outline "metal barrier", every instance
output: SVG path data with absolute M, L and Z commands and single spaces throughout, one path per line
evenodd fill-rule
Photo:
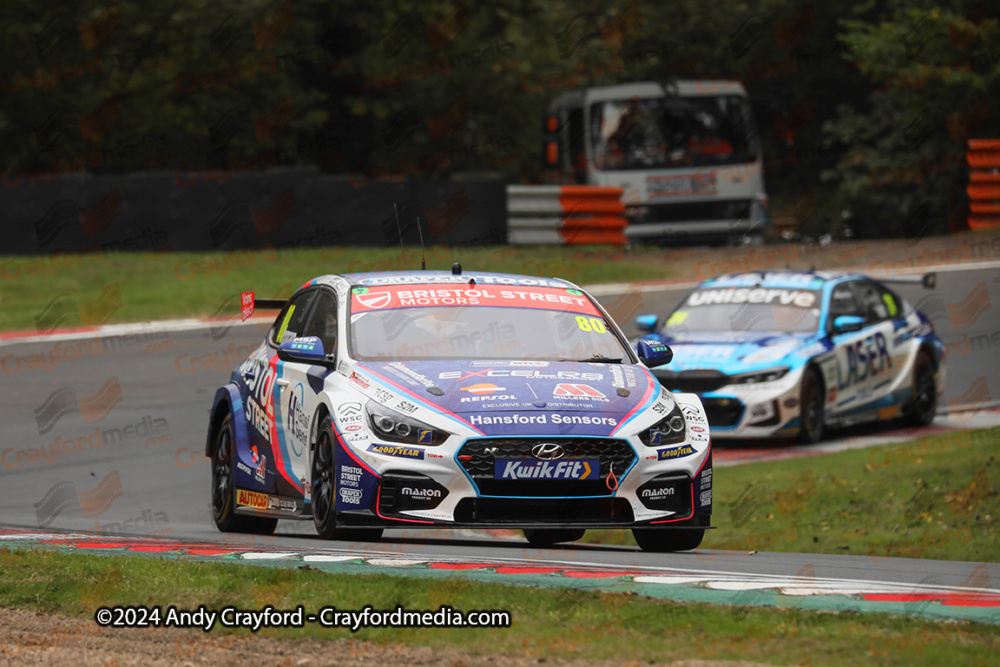
M 967 161 L 970 167 L 970 177 L 967 191 L 970 201 L 969 227 L 973 230 L 992 229 L 1000 228 L 1000 139 L 974 139 L 968 141 Z
M 585 186 L 508 186 L 508 243 L 513 244 L 534 244 L 539 245 L 558 244 L 621 245 L 629 243 L 624 231 L 627 224 L 621 199 L 624 190 L 620 188 Z

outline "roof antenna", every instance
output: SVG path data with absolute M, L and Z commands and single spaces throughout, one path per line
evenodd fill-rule
M 426 270 L 426 263 L 424 243 L 420 223 L 419 214 L 416 218 L 416 222 L 420 240 L 422 257 L 421 258 L 421 270 Z
M 405 250 L 403 244 L 403 235 L 401 227 L 398 213 L 398 209 L 396 204 L 394 201 L 394 212 L 397 224 L 397 229 L 399 234 L 401 250 L 405 253 Z

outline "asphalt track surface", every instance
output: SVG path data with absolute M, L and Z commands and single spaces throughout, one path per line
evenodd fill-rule
M 49 368 L 27 369 L 28 355 L 40 355 L 51 361 L 56 342 L 6 342 L 0 346 L 0 453 L 0 526 L 25 530 L 61 530 L 140 536 L 151 533 L 196 542 L 233 543 L 214 528 L 209 509 L 210 465 L 203 455 L 209 404 L 216 388 L 226 382 L 234 365 L 261 341 L 265 325 L 247 325 L 137 336 L 96 347 L 89 338 L 59 343 L 57 362 Z M 975 575 L 977 563 L 767 552 L 755 553 L 702 550 L 675 554 L 645 554 L 633 547 L 576 545 L 540 550 L 515 537 L 475 532 L 392 530 L 375 544 L 324 542 L 315 537 L 311 522 L 282 521 L 270 548 L 324 550 L 399 558 L 493 560 L 539 564 L 564 563 L 609 568 L 641 568 L 650 572 L 794 577 L 807 570 L 819 578 L 850 582 L 873 581 L 917 587 L 928 584 L 969 589 L 974 580 L 988 584 L 975 590 L 997 592 L 988 582 L 1000 582 L 1000 564 L 988 564 Z M 940 337 L 955 346 L 949 357 L 945 404 L 985 406 L 991 402 L 990 389 L 1000 391 L 1000 366 L 995 348 L 965 348 L 961 342 L 1000 331 L 1000 315 L 988 301 L 1000 281 L 1000 269 L 940 273 L 935 293 L 907 285 L 898 289 L 912 303 L 923 301 Z M 604 290 L 600 300 L 637 313 L 668 311 L 687 289 L 663 287 L 630 295 Z M 82 498 L 44 515 L 36 506 L 68 490 Z M 36 417 L 46 400 L 66 401 L 67 409 L 52 424 Z M 103 484 L 105 491 L 120 483 L 121 493 L 99 508 L 86 499 Z M 60 456 L 29 463 L 29 450 L 50 452 L 57 441 L 76 440 L 75 446 L 62 447 Z M 117 442 L 107 433 L 131 425 L 141 434 Z M 115 377 L 122 397 L 107 410 L 109 396 L 116 392 Z M 717 452 L 742 447 L 716 441 Z M 217 361 L 215 368 L 204 367 L 204 354 Z M 631 321 L 621 322 L 633 333 Z

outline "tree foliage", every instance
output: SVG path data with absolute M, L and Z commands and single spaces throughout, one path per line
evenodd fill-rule
M 18 0 L 0 5 L 1 138 L 5 181 L 48 179 L 63 171 L 203 170 L 243 170 L 306 162 L 356 179 L 449 178 L 468 171 L 497 173 L 513 182 L 535 179 L 541 159 L 541 118 L 550 99 L 571 88 L 633 80 L 683 78 L 732 78 L 744 81 L 754 104 L 767 159 L 766 179 L 774 210 L 797 215 L 818 231 L 838 228 L 846 218 L 852 226 L 880 233 L 903 233 L 907 216 L 960 217 L 966 172 L 961 161 L 967 136 L 998 136 L 997 10 L 982 2 L 955 0 L 943 8 L 921 0 L 848 0 L 839 4 L 799 0 L 699 1 L 604 0 L 586 5 L 565 0 L 501 0 L 488 6 L 453 0 L 429 0 L 423 3 L 283 0 L 155 0 L 53 0 L 42 4 Z

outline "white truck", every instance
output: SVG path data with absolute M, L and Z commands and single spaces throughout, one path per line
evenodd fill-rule
M 739 82 L 715 80 L 690 80 L 662 82 L 642 82 L 578 89 L 559 96 L 550 104 L 545 120 L 544 160 L 549 182 L 621 187 L 629 225 L 625 231 L 632 242 L 673 246 L 712 243 L 754 244 L 762 242 L 764 229 L 769 223 L 760 143 L 745 90 Z

